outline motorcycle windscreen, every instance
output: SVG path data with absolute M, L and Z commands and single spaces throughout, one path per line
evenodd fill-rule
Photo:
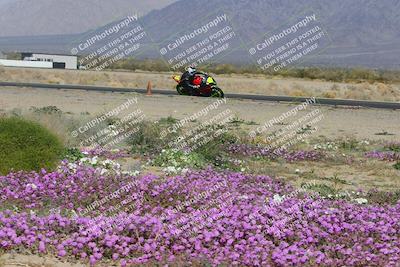
M 175 81 L 179 83 L 181 78 L 180 76 L 176 75 L 172 77 Z
M 207 84 L 210 84 L 215 83 L 214 79 L 212 77 L 208 77 L 207 80 Z

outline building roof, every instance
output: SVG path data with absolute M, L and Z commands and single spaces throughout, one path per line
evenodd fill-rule
M 77 55 L 60 54 L 54 53 L 46 53 L 30 52 L 21 52 L 21 54 L 31 54 L 46 55 L 62 56 L 77 57 Z

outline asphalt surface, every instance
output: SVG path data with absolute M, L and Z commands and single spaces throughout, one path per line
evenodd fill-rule
M 39 88 L 54 89 L 81 90 L 101 92 L 127 92 L 132 93 L 132 92 L 144 94 L 148 91 L 145 89 L 122 88 L 114 87 L 88 86 L 82 85 L 65 85 L 51 84 L 29 83 L 0 82 L 0 86 L 11 87 L 22 87 Z M 383 102 L 375 101 L 353 100 L 338 99 L 316 98 L 316 103 L 323 105 L 342 106 L 375 108 L 384 109 L 400 109 L 400 102 Z M 277 102 L 304 102 L 310 98 L 304 97 L 276 96 L 243 94 L 225 94 L 225 98 L 241 99 Z M 178 95 L 176 91 L 167 90 L 153 89 L 152 94 L 169 95 Z

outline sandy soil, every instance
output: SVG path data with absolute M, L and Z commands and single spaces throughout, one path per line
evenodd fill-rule
M 400 101 L 400 84 L 366 83 L 338 83 L 314 80 L 296 79 L 284 79 L 276 77 L 268 77 L 264 75 L 260 75 L 245 74 L 243 75 L 214 75 L 219 85 L 226 93 L 243 93 L 269 95 L 310 96 L 329 98 L 358 99 L 364 100 L 389 101 Z M 173 90 L 176 84 L 171 78 L 174 73 L 140 72 L 142 71 L 131 72 L 93 71 L 57 70 L 18 68 L 5 68 L 0 66 L 0 79 L 1 81 L 49 83 L 54 84 L 76 84 L 118 87 L 137 88 L 146 88 L 148 81 L 152 82 L 154 88 Z
M 83 267 L 88 265 L 81 264 L 77 264 L 62 262 L 56 258 L 48 256 L 27 255 L 16 253 L 9 254 L 5 254 L 0 256 L 0 266 L 3 267 Z
M 162 96 L 158 95 L 148 96 L 137 94 L 111 93 L 59 90 L 20 88 L 8 88 L 2 87 L 0 91 L 0 111 L 7 112 L 14 109 L 27 110 L 31 107 L 58 106 L 62 111 L 77 114 L 88 112 L 92 115 L 101 114 L 120 105 L 130 98 L 138 97 L 138 106 L 144 113 L 148 119 L 157 119 L 170 116 L 180 119 L 195 113 L 216 101 L 215 99 L 175 96 Z M 382 140 L 398 140 L 400 135 L 400 111 L 362 108 L 336 108 L 328 106 L 312 105 L 308 110 L 299 112 L 305 114 L 318 107 L 324 116 L 323 120 L 318 123 L 318 130 L 314 135 L 335 138 L 346 136 L 355 137 L 359 139 Z M 265 102 L 244 100 L 228 99 L 225 105 L 219 107 L 219 113 L 224 109 L 229 109 L 238 117 L 247 121 L 252 121 L 260 125 L 249 125 L 248 129 L 253 130 L 270 120 L 294 108 L 296 104 Z M 285 125 L 276 125 L 277 129 Z M 378 135 L 386 131 L 387 135 Z

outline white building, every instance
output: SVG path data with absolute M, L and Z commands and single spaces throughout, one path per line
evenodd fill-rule
M 14 60 L 0 59 L 0 65 L 7 67 L 17 67 L 36 68 L 45 68 L 52 69 L 53 67 L 53 63 L 51 62 L 30 61 Z
M 6 57 L 0 50 L 0 59 L 6 59 Z
M 78 67 L 78 60 L 77 56 L 69 55 L 50 54 L 38 53 L 21 53 L 21 56 L 23 61 L 44 62 L 51 62 L 53 66 L 51 67 L 53 68 L 68 69 L 77 69 Z

